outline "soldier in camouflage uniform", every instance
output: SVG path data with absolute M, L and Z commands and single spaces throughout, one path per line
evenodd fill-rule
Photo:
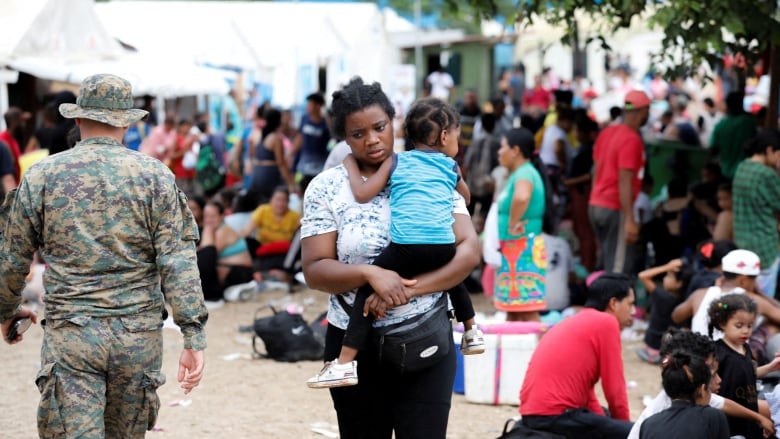
M 41 438 L 139 438 L 154 426 L 159 407 L 156 389 L 166 380 L 161 372 L 164 299 L 170 304 L 173 316 L 183 333 L 184 348 L 179 360 L 178 379 L 186 394 L 198 385 L 204 369 L 205 327 L 207 317 L 196 260 L 195 243 L 199 234 L 185 197 L 175 186 L 173 173 L 158 160 L 126 148 L 120 143 L 126 128 L 147 115 L 147 111 L 132 109 L 131 83 L 114 75 L 100 74 L 84 79 L 77 104 L 62 104 L 59 109 L 63 117 L 75 119 L 84 139 L 72 149 L 50 157 L 29 168 L 15 193 L 8 194 L 0 216 L 4 233 L 0 246 L 0 319 L 4 340 L 13 318 L 30 316 L 32 311 L 20 306 L 22 288 L 34 252 L 38 250 L 48 265 L 45 275 L 46 295 L 41 368 L 35 380 L 42 395 L 38 411 L 38 431 Z

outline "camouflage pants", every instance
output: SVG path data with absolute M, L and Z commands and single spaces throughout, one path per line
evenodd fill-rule
M 36 384 L 41 394 L 38 416 L 38 430 L 40 438 L 142 438 L 155 424 L 159 408 L 159 399 L 155 390 L 166 381 L 161 371 L 162 355 L 162 324 L 158 313 L 156 317 L 134 316 L 100 318 L 80 317 L 62 320 L 45 320 L 44 337 L 41 354 L 42 366 L 36 378 Z

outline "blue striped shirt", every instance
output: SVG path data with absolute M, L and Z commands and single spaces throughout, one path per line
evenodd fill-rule
M 441 152 L 428 150 L 413 150 L 396 155 L 396 162 L 390 178 L 391 241 L 400 244 L 451 244 L 456 241 L 452 227 L 454 221 L 452 200 L 458 177 L 455 161 Z

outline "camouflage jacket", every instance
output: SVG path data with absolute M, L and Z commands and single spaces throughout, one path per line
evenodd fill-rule
M 128 149 L 110 137 L 84 139 L 72 149 L 49 157 L 31 167 L 25 174 L 17 190 L 7 196 L 0 217 L 3 234 L 0 244 L 0 321 L 10 318 L 21 300 L 20 296 L 33 254 L 37 250 L 48 266 L 43 279 L 46 287 L 45 313 L 46 319 L 72 319 L 85 317 L 125 316 L 162 323 L 163 295 L 171 307 L 175 322 L 182 328 L 185 348 L 204 349 L 206 345 L 204 328 L 208 315 L 204 305 L 195 249 L 198 230 L 185 196 L 176 189 L 173 175 L 165 165 L 156 159 Z

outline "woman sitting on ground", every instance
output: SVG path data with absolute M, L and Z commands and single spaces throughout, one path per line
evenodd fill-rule
M 199 268 L 205 301 L 218 301 L 222 299 L 224 289 L 230 286 L 250 282 L 253 276 L 252 259 L 245 240 L 232 229 L 224 224 L 224 208 L 219 202 L 211 201 L 205 204 L 203 212 L 203 229 L 201 233 L 201 240 L 197 251 Z
M 301 214 L 289 209 L 289 192 L 284 186 L 276 188 L 272 194 L 270 202 L 259 206 L 252 214 L 250 222 L 244 227 L 240 234 L 249 240 L 250 251 L 257 262 L 256 266 L 258 272 L 271 272 L 276 277 L 284 277 L 277 279 L 285 282 L 289 281 L 281 270 L 285 256 L 290 247 L 290 242 L 299 226 Z M 256 240 L 256 245 L 251 241 Z

